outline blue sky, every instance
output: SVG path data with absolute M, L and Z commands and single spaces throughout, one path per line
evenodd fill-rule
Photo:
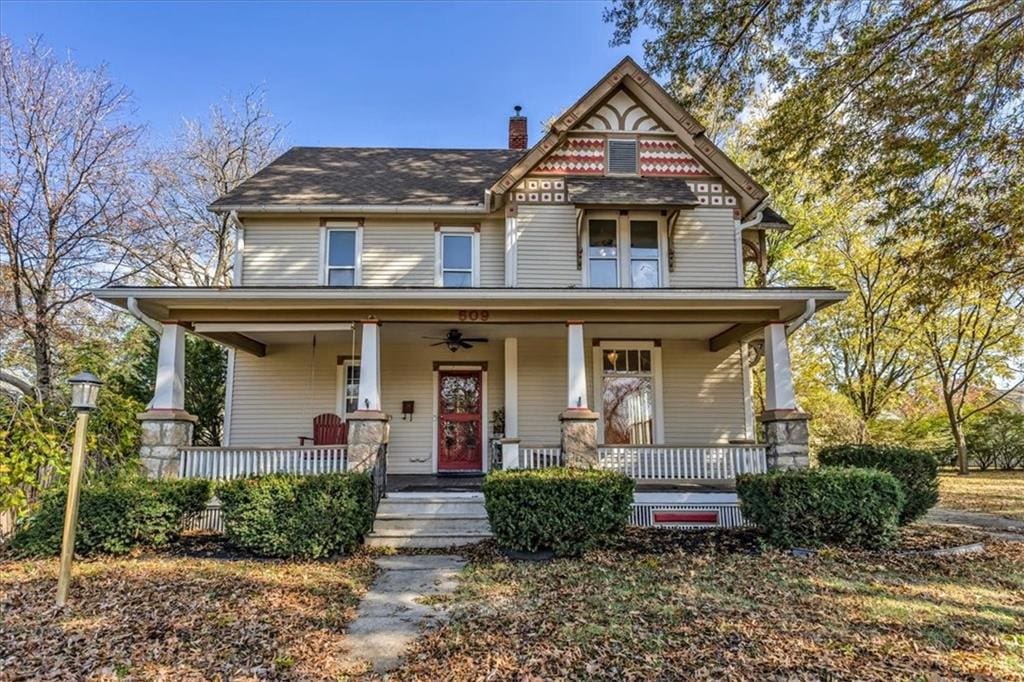
M 602 21 L 603 2 L 395 2 L 391 3 L 267 2 L 1 2 L 0 31 L 21 46 L 30 36 L 41 35 L 49 47 L 70 51 L 77 62 L 90 67 L 106 62 L 112 77 L 133 91 L 138 117 L 148 125 L 155 144 L 167 139 L 185 117 L 195 117 L 228 93 L 241 94 L 254 84 L 263 84 L 274 116 L 289 124 L 284 137 L 289 144 L 347 146 L 505 147 L 507 117 L 518 103 L 530 120 L 530 140 L 537 141 L 542 121 L 561 112 L 627 53 L 642 63 L 642 46 L 637 39 L 628 47 L 609 48 L 612 27 Z

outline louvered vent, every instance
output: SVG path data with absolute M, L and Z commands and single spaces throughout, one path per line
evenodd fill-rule
M 637 145 L 636 141 L 630 140 L 609 140 L 608 171 L 611 174 L 637 174 Z

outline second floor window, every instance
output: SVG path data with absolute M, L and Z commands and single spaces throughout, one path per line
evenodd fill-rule
M 587 220 L 588 240 L 587 260 L 587 286 L 609 288 L 613 287 L 654 288 L 662 286 L 663 276 L 663 255 L 661 222 L 656 215 L 633 215 L 623 214 L 616 217 L 599 214 Z
M 618 287 L 618 241 L 617 234 L 618 228 L 616 220 L 599 219 L 589 221 L 589 245 L 590 287 Z
M 329 229 L 327 233 L 326 248 L 326 285 L 336 287 L 356 286 L 357 282 L 357 249 L 358 235 L 356 229 Z
M 437 285 L 445 287 L 475 287 L 479 284 L 478 261 L 478 235 L 474 228 L 444 228 L 438 234 L 438 260 Z

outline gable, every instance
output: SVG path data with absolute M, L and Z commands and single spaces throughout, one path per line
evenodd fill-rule
M 669 132 L 656 121 L 652 115 L 623 90 L 619 89 L 587 119 L 579 127 L 580 129 L 607 132 L 657 132 L 664 133 Z

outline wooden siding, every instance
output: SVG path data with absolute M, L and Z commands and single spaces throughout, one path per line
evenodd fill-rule
M 434 286 L 435 237 L 433 222 L 409 221 L 368 218 L 363 229 L 362 284 L 368 286 Z
M 576 218 L 575 207 L 571 205 L 523 205 L 518 208 L 517 221 L 518 264 L 517 283 L 519 287 L 559 287 L 580 286 L 583 274 L 577 269 L 576 254 Z
M 480 287 L 505 287 L 505 223 L 503 218 L 499 220 L 486 220 L 481 223 L 480 240 L 480 266 L 481 270 Z
M 662 364 L 665 425 L 664 432 L 666 444 L 681 443 L 685 444 L 723 442 L 731 438 L 744 438 L 744 406 L 742 372 L 739 350 L 729 349 L 716 353 L 709 352 L 705 341 L 665 339 L 662 348 Z
M 731 208 L 700 208 L 681 211 L 677 223 L 674 243 L 675 251 L 675 268 L 669 275 L 669 284 L 674 287 L 738 287 L 737 239 L 735 223 Z
M 519 437 L 524 444 L 545 445 L 560 443 L 560 423 L 557 416 L 566 408 L 567 362 L 567 342 L 565 336 L 557 338 L 520 338 L 518 344 L 518 395 Z
M 243 286 L 287 286 L 318 285 L 320 281 L 319 259 L 320 255 L 320 229 L 316 220 L 307 218 L 246 219 L 245 244 L 243 256 Z

